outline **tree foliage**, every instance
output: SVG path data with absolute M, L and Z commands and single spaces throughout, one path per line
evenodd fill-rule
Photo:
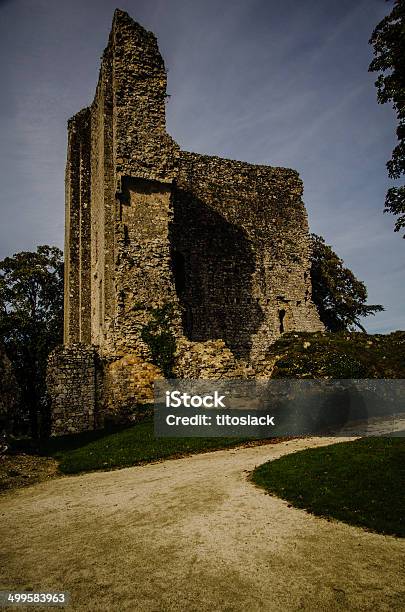
M 0 261 L 0 338 L 14 367 L 15 373 L 21 390 L 22 414 L 27 417 L 31 435 L 35 438 L 46 429 L 47 416 L 46 388 L 45 381 L 47 357 L 51 350 L 62 341 L 63 317 L 63 255 L 58 247 L 38 246 L 36 252 L 21 252 Z
M 367 317 L 385 309 L 380 305 L 367 305 L 367 290 L 365 284 L 357 279 L 349 269 L 344 267 L 344 263 L 332 249 L 327 245 L 322 237 L 312 234 L 312 243 L 313 247 L 311 265 L 312 297 L 317 308 L 321 319 L 328 331 L 336 332 L 358 328 L 365 331 L 360 321 L 360 317 Z
M 0 437 L 2 432 L 9 433 L 12 431 L 15 417 L 18 407 L 20 398 L 19 395 L 19 387 L 15 377 L 12 365 L 5 352 L 4 347 L 0 344 Z
M 380 72 L 376 82 L 378 102 L 382 104 L 391 102 L 397 116 L 398 124 L 396 132 L 398 141 L 398 145 L 394 148 L 391 159 L 387 164 L 388 174 L 391 179 L 400 179 L 405 173 L 405 0 L 395 0 L 391 13 L 382 20 L 376 27 L 369 41 L 374 49 L 374 58 L 370 64 L 369 71 Z M 405 228 L 405 185 L 391 188 L 387 192 L 384 212 L 390 212 L 397 216 L 395 231 Z

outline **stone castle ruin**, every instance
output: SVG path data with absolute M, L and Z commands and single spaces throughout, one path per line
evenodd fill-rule
M 99 80 L 92 104 L 69 119 L 66 181 L 65 260 L 65 316 L 64 345 L 51 354 L 48 370 L 48 387 L 52 400 L 53 434 L 84 430 L 102 426 L 107 417 L 130 418 L 135 405 L 153 399 L 153 381 L 164 376 L 213 379 L 260 376 L 266 369 L 266 349 L 286 330 L 314 331 L 324 329 L 311 298 L 310 267 L 310 244 L 306 212 L 301 197 L 304 188 L 296 170 L 263 166 L 182 151 L 165 130 L 166 70 L 154 35 L 133 21 L 124 11 L 116 10 L 108 43 L 102 58 Z

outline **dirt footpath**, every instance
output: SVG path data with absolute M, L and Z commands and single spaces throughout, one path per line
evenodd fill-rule
M 309 446 L 321 446 L 337 440 L 315 439 L 295 440 L 275 445 L 221 451 L 116 471 L 56 479 L 3 495 L 0 499 L 1 541 L 0 588 L 70 591 L 72 610 L 145 611 L 216 611 L 363 610 L 384 611 L 405 610 L 405 540 L 365 532 L 361 529 L 314 517 L 266 494 L 246 480 L 249 471 L 263 462 Z

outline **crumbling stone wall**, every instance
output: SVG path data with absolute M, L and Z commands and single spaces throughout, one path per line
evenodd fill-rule
M 178 342 L 176 351 L 175 360 L 174 375 L 178 378 L 182 378 L 191 380 L 202 379 L 206 380 L 235 379 L 244 378 L 248 376 L 249 370 L 243 362 L 239 362 L 223 340 L 208 340 L 204 342 L 193 342 L 183 339 Z
M 158 367 L 134 354 L 128 354 L 123 357 L 110 363 L 104 363 L 102 381 L 104 387 L 103 396 L 103 412 L 102 419 L 117 422 L 136 420 L 137 414 L 137 406 L 153 403 L 153 384 L 155 380 L 164 378 Z
M 96 355 L 93 347 L 77 343 L 57 348 L 50 354 L 47 375 L 47 388 L 52 400 L 52 421 L 51 426 L 53 434 L 75 433 L 95 428 L 96 424 L 95 404 L 96 394 Z
M 178 339 L 182 336 L 180 309 L 171 267 L 171 252 L 169 236 L 169 223 L 172 216 L 171 185 L 152 180 L 126 178 L 122 180 L 123 191 L 120 196 L 121 226 L 123 235 L 117 246 L 117 257 L 116 276 L 117 288 L 116 333 L 114 337 L 114 351 L 122 354 L 135 351 L 146 359 L 151 358 L 142 339 L 142 330 L 150 320 L 154 310 L 170 303 L 172 316 L 169 324 Z
M 246 163 L 182 152 L 173 194 L 174 217 L 171 227 L 171 239 L 179 295 L 184 314 L 184 329 L 189 339 L 203 341 L 213 338 L 222 338 L 237 357 L 254 359 L 263 356 L 268 347 L 282 332 L 297 329 L 311 331 L 322 328 L 317 311 L 311 300 L 310 267 L 310 247 L 306 212 L 301 198 L 303 189 L 297 172 L 289 169 L 250 165 Z
M 65 343 L 82 342 L 95 344 L 106 354 L 145 349 L 139 337 L 140 325 L 147 323 L 147 312 L 140 320 L 139 309 L 133 314 L 134 301 L 151 307 L 164 302 L 176 303 L 176 294 L 170 276 L 170 247 L 168 239 L 171 185 L 175 176 L 179 147 L 165 131 L 166 70 L 154 34 L 146 31 L 121 11 L 116 11 L 107 48 L 104 52 L 95 97 L 90 107 L 82 110 L 69 121 L 68 158 L 66 176 L 66 238 Z M 86 319 L 86 325 L 80 326 L 80 316 Z
M 80 342 L 91 343 L 90 329 L 91 325 L 91 262 L 90 193 L 91 172 L 90 159 L 91 148 L 90 135 L 90 113 L 87 107 L 68 121 L 68 151 L 66 168 L 65 193 L 66 200 L 65 213 L 65 267 L 64 310 L 64 343 Z
M 295 170 L 259 166 L 180 151 L 179 147 L 167 133 L 165 124 L 166 70 L 154 35 L 133 21 L 125 12 L 116 10 L 107 48 L 103 54 L 98 84 L 92 104 L 75 115 L 68 123 L 68 156 L 66 172 L 65 354 L 62 349 L 51 357 L 49 378 L 54 400 L 55 433 L 72 427 L 71 410 L 77 416 L 83 408 L 83 419 L 76 418 L 79 427 L 86 428 L 103 422 L 103 415 L 128 411 L 133 404 L 151 398 L 153 378 L 163 375 L 152 346 L 145 341 L 145 329 L 150 329 L 156 313 L 169 306 L 171 311 L 164 324 L 177 345 L 173 357 L 173 372 L 176 376 L 218 378 L 249 376 L 262 370 L 268 347 L 283 331 L 311 331 L 323 329 L 311 298 L 308 224 L 302 197 L 302 184 Z M 72 388 L 73 380 L 79 389 L 72 407 L 64 387 Z M 94 374 L 87 349 L 96 353 L 100 367 Z

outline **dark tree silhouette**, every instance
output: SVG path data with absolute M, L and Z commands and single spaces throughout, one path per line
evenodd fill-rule
M 397 116 L 398 124 L 396 132 L 398 143 L 393 151 L 391 159 L 387 164 L 388 174 L 391 179 L 400 179 L 405 173 L 405 0 L 395 0 L 391 13 L 382 20 L 376 27 L 369 41 L 374 49 L 374 58 L 370 64 L 369 71 L 374 72 L 380 72 L 376 82 L 378 102 L 382 104 L 391 102 Z M 395 232 L 405 228 L 405 185 L 388 188 L 385 203 L 384 212 L 389 212 L 397 216 L 395 227 Z
M 14 367 L 15 374 L 21 391 L 21 413 L 26 415 L 32 437 L 36 438 L 41 434 L 46 433 L 47 421 L 49 416 L 46 398 L 46 386 L 45 381 L 47 357 L 51 350 L 62 341 L 63 317 L 63 254 L 58 248 L 45 245 L 37 247 L 37 252 L 21 252 L 0 261 L 0 339 Z
M 311 266 L 312 298 L 318 310 L 321 320 L 328 331 L 334 332 L 357 328 L 366 331 L 360 322 L 360 317 L 367 317 L 385 309 L 380 305 L 367 305 L 367 290 L 365 284 L 357 279 L 349 269 L 344 267 L 344 263 L 332 249 L 327 245 L 322 237 L 312 234 L 312 244 L 313 248 Z

